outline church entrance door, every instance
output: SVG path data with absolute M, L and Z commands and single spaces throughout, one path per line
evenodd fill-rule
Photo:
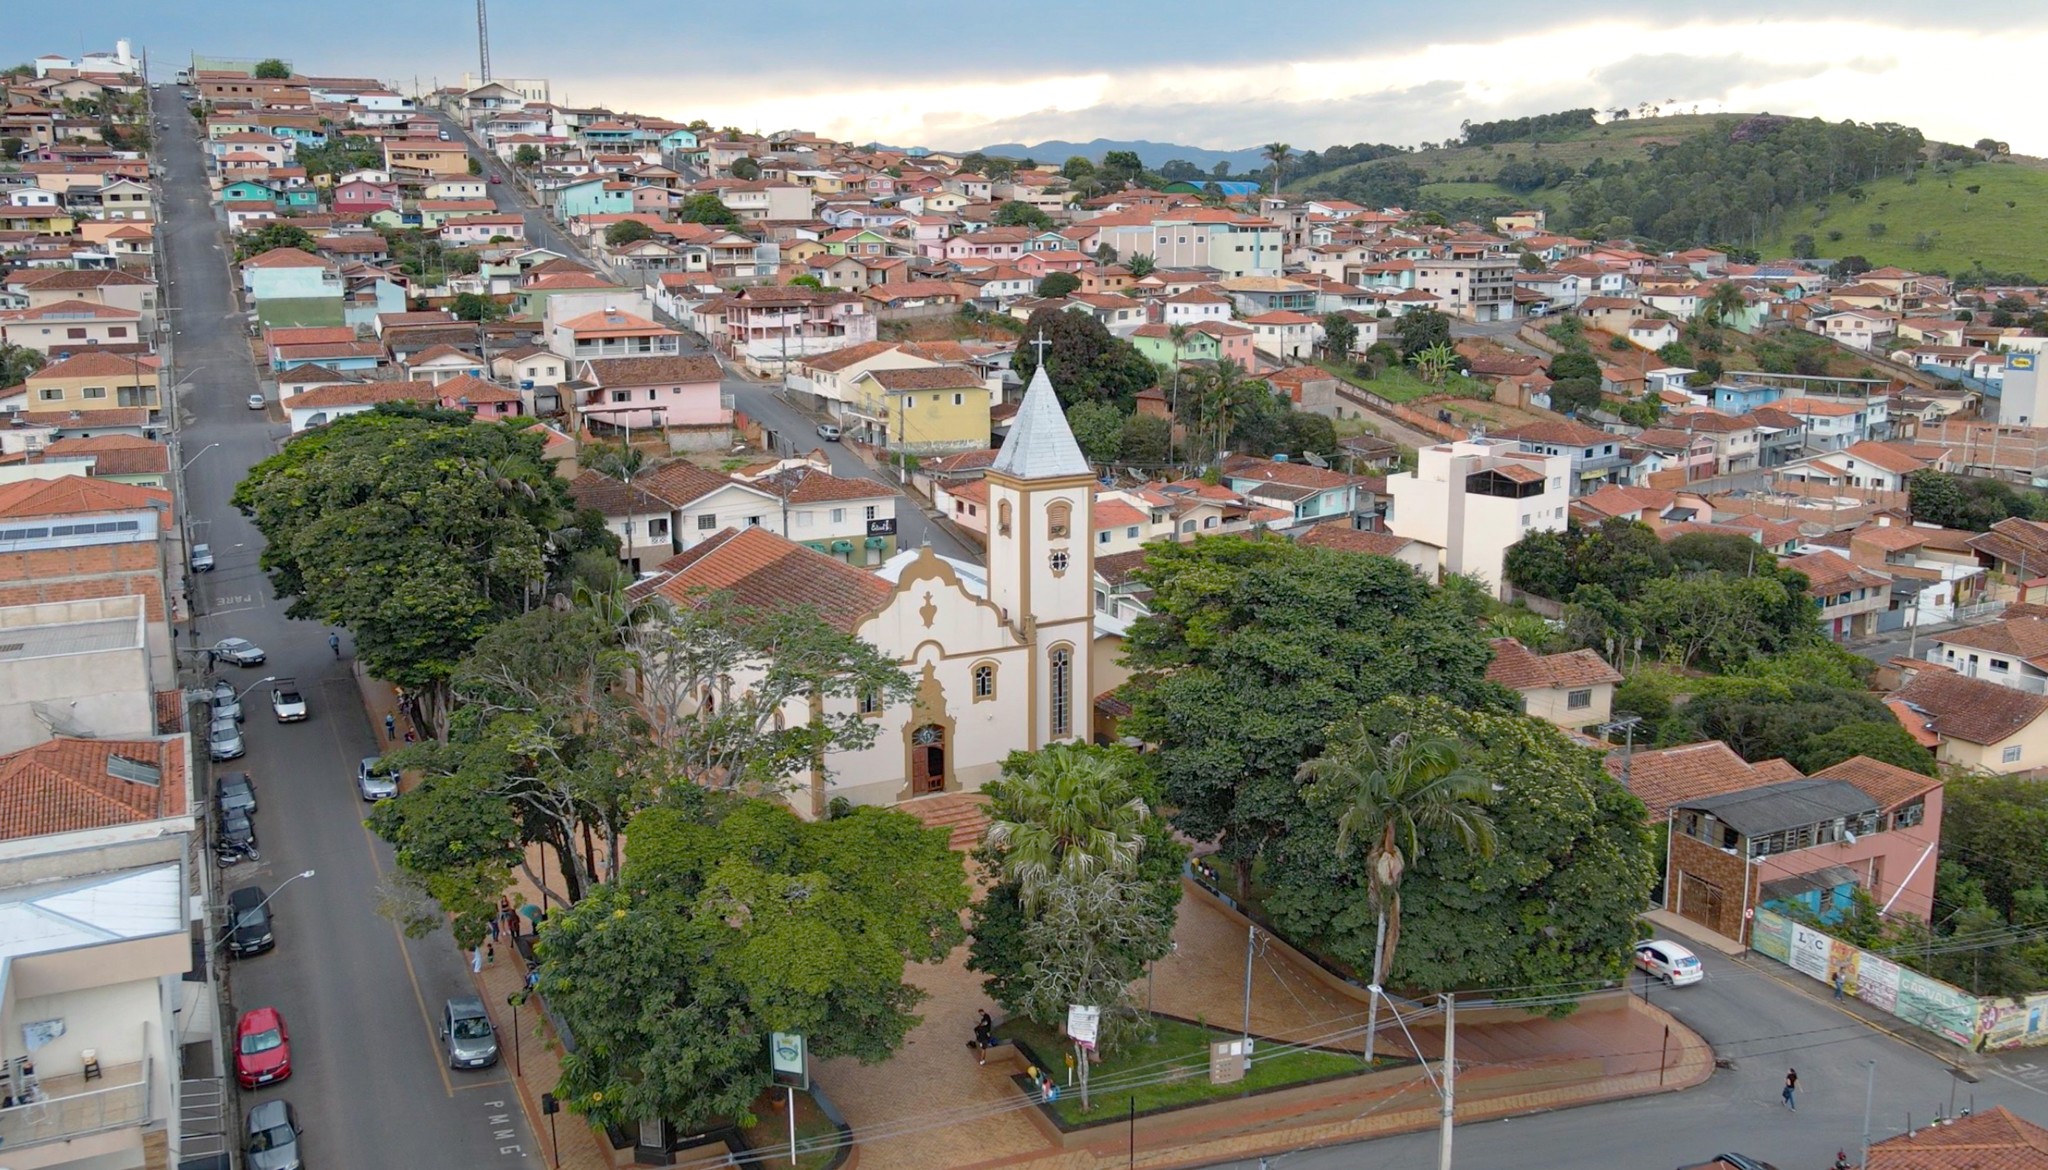
M 918 726 L 913 732 L 911 749 L 912 781 L 911 787 L 914 796 L 944 792 L 946 773 L 945 760 L 946 742 L 945 729 L 936 723 Z

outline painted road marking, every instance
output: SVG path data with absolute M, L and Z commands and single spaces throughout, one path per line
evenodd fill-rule
M 500 1099 L 483 1102 L 486 1108 L 495 1111 L 488 1116 L 488 1122 L 493 1128 L 492 1133 L 493 1139 L 499 1142 L 498 1152 L 501 1156 L 508 1157 L 527 1158 L 528 1154 L 523 1144 L 517 1142 L 518 1133 L 511 1114 L 507 1109 L 506 1101 Z

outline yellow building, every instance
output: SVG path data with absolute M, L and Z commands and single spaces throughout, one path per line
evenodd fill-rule
M 853 383 L 853 395 L 845 414 L 851 426 L 847 437 L 889 450 L 915 454 L 934 454 L 983 449 L 990 445 L 990 393 L 974 369 L 954 364 L 924 368 L 874 369 L 860 374 Z
M 468 174 L 470 161 L 466 147 L 460 143 L 431 140 L 387 140 L 384 144 L 385 169 L 393 172 L 412 171 L 441 175 Z
M 26 378 L 26 410 L 30 416 L 122 407 L 159 408 L 159 367 L 120 353 L 86 352 L 48 365 Z

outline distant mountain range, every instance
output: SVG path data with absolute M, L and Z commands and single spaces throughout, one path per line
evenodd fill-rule
M 1208 173 L 1219 162 L 1228 162 L 1233 174 L 1250 172 L 1266 166 L 1258 147 L 1222 151 L 1144 140 L 1114 140 L 1100 138 L 1084 143 L 1052 140 L 1030 145 L 1011 143 L 982 147 L 983 154 L 1019 159 L 1028 157 L 1037 162 L 1059 164 L 1077 154 L 1098 162 L 1109 151 L 1135 151 L 1146 166 L 1155 169 L 1171 160 L 1181 159 Z

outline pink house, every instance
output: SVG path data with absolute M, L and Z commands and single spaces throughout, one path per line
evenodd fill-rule
M 381 210 L 400 210 L 402 203 L 399 189 L 396 183 L 377 183 L 360 180 L 350 180 L 333 188 L 332 206 L 336 212 L 371 214 Z
M 987 259 L 1014 259 L 1023 255 L 1028 247 L 1030 233 L 1027 229 L 997 227 L 978 232 L 956 235 L 944 241 L 944 259 L 955 260 L 972 258 Z
M 724 372 L 715 357 L 699 355 L 586 359 L 578 365 L 578 379 L 590 385 L 577 409 L 584 421 L 620 428 L 648 428 L 730 427 L 733 411 L 723 398 L 720 382 Z
M 487 421 L 518 416 L 524 413 L 522 396 L 517 392 L 473 376 L 464 374 L 440 383 L 437 389 L 440 407 L 449 410 L 460 410 Z
M 1241 368 L 1253 369 L 1256 334 L 1251 328 L 1226 321 L 1204 320 L 1196 323 L 1189 327 L 1192 331 L 1206 334 L 1216 340 L 1220 357 L 1236 361 Z
M 1025 253 L 1017 262 L 1017 267 L 1038 278 L 1055 271 L 1077 273 L 1091 264 L 1090 258 L 1078 251 L 1060 250 L 1036 250 Z
M 485 244 L 498 237 L 507 237 L 514 241 L 525 241 L 525 222 L 522 216 L 515 214 L 473 216 L 445 221 L 439 231 L 439 238 L 444 245 L 458 245 Z

